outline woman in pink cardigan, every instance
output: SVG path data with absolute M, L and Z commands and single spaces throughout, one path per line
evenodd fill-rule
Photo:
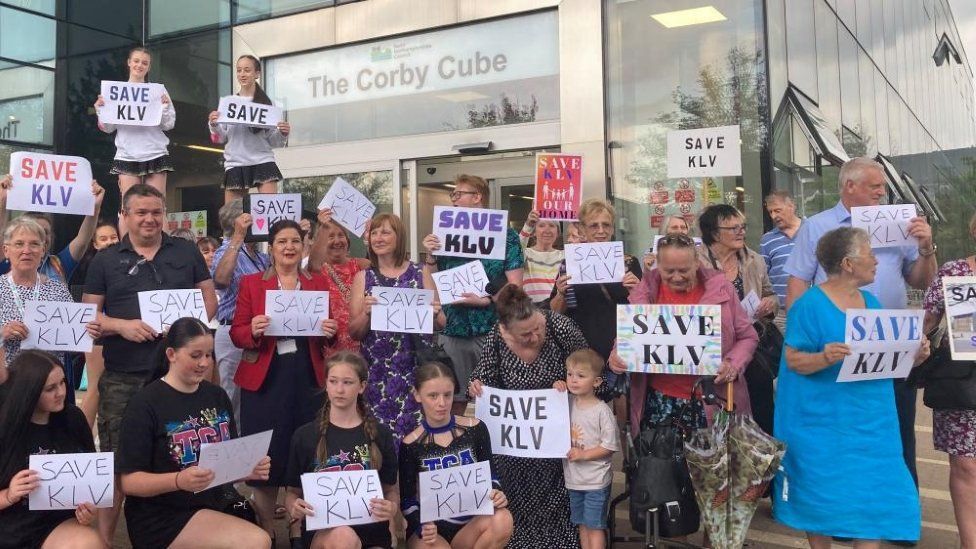
M 734 383 L 734 405 L 740 413 L 751 413 L 748 391 L 742 374 L 749 363 L 758 342 L 758 337 L 747 314 L 739 302 L 735 289 L 722 272 L 705 268 L 700 265 L 693 240 L 685 235 L 673 234 L 659 240 L 658 247 L 657 269 L 645 272 L 640 284 L 630 292 L 629 301 L 633 304 L 649 303 L 682 305 L 711 304 L 721 305 L 722 365 L 715 379 L 718 395 L 724 395 L 726 383 Z M 699 376 L 672 374 L 633 374 L 631 378 L 631 424 L 636 430 L 673 417 L 692 427 L 703 427 L 714 410 L 704 410 L 700 399 L 692 399 L 692 390 Z M 623 373 L 628 367 L 614 350 L 610 358 L 610 367 L 614 372 Z

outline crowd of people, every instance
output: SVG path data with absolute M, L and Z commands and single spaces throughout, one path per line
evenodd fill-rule
M 696 429 L 709 425 L 717 408 L 698 397 L 696 376 L 632 373 L 616 351 L 616 310 L 620 304 L 719 305 L 721 312 L 721 367 L 712 379 L 719 394 L 731 383 L 735 407 L 789 447 L 770 494 L 776 520 L 806 533 L 812 548 L 830 547 L 831 537 L 853 539 L 856 547 L 877 547 L 882 540 L 911 544 L 920 537 L 921 519 L 914 451 L 916 385 L 902 379 L 835 383 L 842 359 L 852 351 L 843 341 L 847 309 L 905 308 L 908 287 L 924 290 L 928 329 L 942 318 L 941 277 L 976 272 L 974 256 L 937 265 L 931 228 L 923 217 L 912 219 L 909 232 L 918 245 L 872 249 L 866 232 L 851 228 L 851 207 L 878 205 L 885 195 L 884 171 L 873 159 L 853 158 L 840 170 L 838 205 L 802 220 L 789 193 L 774 191 L 764 202 L 775 227 L 761 238 L 758 253 L 746 246 L 747 219 L 735 206 L 707 205 L 696 218 L 666 217 L 655 245 L 625 256 L 621 282 L 573 285 L 561 244 L 613 242 L 617 219 L 612 204 L 593 198 L 581 203 L 577 222 L 561 226 L 532 212 L 520 232 L 508 227 L 503 259 L 480 259 L 489 281 L 484 295 L 471 293 L 448 305 L 433 305 L 435 336 L 374 331 L 370 321 L 376 287 L 434 289 L 433 274 L 470 261 L 436 254 L 442 244 L 433 233 L 423 238 L 424 258 L 409 259 L 405 223 L 393 213 L 376 214 L 364 235 L 368 257 L 350 257 L 350 235 L 322 209 L 315 220 L 275 222 L 265 250 L 246 239 L 252 221 L 241 198 L 247 190 L 276 191 L 281 175 L 269 151 L 287 138 L 289 125 L 260 130 L 208 121 L 213 140 L 225 144 L 225 203 L 219 212 L 222 240 L 164 234 L 166 171 L 171 171 L 164 132 L 176 120 L 172 104 L 167 96 L 160 127 L 101 126 L 116 133 L 117 154 L 113 167 L 122 191 L 119 227 L 98 219 L 104 190 L 92 182 L 96 207 L 66 249 L 52 255 L 53 224 L 48 216 L 29 213 L 8 221 L 5 200 L 13 179 L 0 179 L 0 231 L 3 237 L 0 296 L 0 547 L 110 547 L 122 509 L 132 547 L 271 547 L 279 520 L 287 520 L 291 547 L 391 547 L 399 536 L 411 547 L 603 548 L 606 538 L 613 454 L 621 449 L 618 421 L 628 421 L 635 432 L 675 419 Z M 467 408 L 488 387 L 515 391 L 553 388 L 569 392 L 573 446 L 564 460 L 493 455 L 488 430 Z M 29 454 L 95 451 L 94 427 L 99 450 L 115 453 L 116 491 L 111 509 L 82 504 L 73 511 L 29 511 L 27 501 L 40 477 L 27 467 Z M 303 496 L 300 478 L 304 472 L 378 470 L 383 496 L 369 502 L 374 523 L 307 531 L 303 520 L 317 511 Z M 492 465 L 494 515 L 421 523 L 417 476 L 423 471 L 485 461 Z M 81 302 L 95 304 L 99 314 L 86 328 L 98 344 L 84 357 L 24 350 L 26 301 L 72 301 L 71 280 L 83 286 Z M 951 490 L 963 547 L 976 547 L 976 410 L 937 410 L 933 432 L 937 448 L 950 454 Z M 215 472 L 199 467 L 200 443 L 217 442 L 273 429 L 268 454 L 244 481 L 254 517 L 247 516 L 240 484 L 209 487 Z M 329 315 L 309 338 L 269 336 L 266 291 L 328 290 Z M 140 319 L 138 291 L 198 288 L 211 324 L 183 317 L 161 334 Z M 485 208 L 490 188 L 480 176 L 461 175 L 449 197 L 454 207 Z M 259 60 L 245 55 L 236 62 L 241 98 L 270 104 L 259 84 Z M 129 56 L 130 82 L 143 82 L 152 63 L 148 51 L 137 47 Z M 437 341 L 451 363 L 417 361 L 417 351 Z M 79 409 L 72 391 L 84 364 L 89 388 Z M 782 352 L 779 367 L 760 364 L 758 354 Z M 927 338 L 915 359 L 921 364 L 931 353 Z M 758 303 L 750 314 L 742 304 L 753 293 Z M 630 410 L 620 406 L 629 390 Z

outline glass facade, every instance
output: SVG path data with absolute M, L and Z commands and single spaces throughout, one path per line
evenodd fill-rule
M 664 216 L 678 214 L 692 221 L 706 204 L 722 202 L 732 204 L 744 212 L 750 222 L 748 237 L 755 243 L 762 231 L 761 201 L 764 173 L 762 157 L 768 140 L 766 77 L 763 47 L 762 0 L 721 0 L 710 3 L 721 14 L 722 20 L 668 27 L 653 16 L 687 8 L 685 1 L 636 0 L 629 3 L 606 1 L 606 49 L 609 113 L 608 128 L 612 191 L 619 219 L 616 237 L 623 240 L 631 254 L 648 247 Z M 666 172 L 666 141 L 668 132 L 728 125 L 741 125 L 742 177 L 688 179 L 668 179 Z

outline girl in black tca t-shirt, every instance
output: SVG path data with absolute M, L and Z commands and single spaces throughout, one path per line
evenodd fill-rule
M 493 516 L 464 517 L 420 524 L 419 489 L 419 472 L 460 466 L 492 459 L 491 443 L 487 427 L 476 419 L 452 415 L 452 406 L 455 384 L 451 370 L 439 362 L 429 362 L 416 368 L 414 372 L 414 396 L 421 405 L 423 414 L 421 426 L 405 437 L 400 447 L 399 459 L 401 507 L 408 524 L 408 548 L 503 548 L 507 543 L 513 531 L 513 518 L 507 507 L 508 502 L 493 472 L 494 486 L 491 496 L 495 511 Z
M 45 544 L 49 547 L 103 548 L 107 546 L 91 526 L 97 512 L 91 503 L 83 503 L 73 510 L 29 511 L 28 495 L 39 487 L 40 478 L 38 472 L 28 469 L 29 455 L 41 454 L 89 453 L 95 451 L 92 434 L 83 414 L 77 407 L 65 403 L 66 391 L 64 368 L 53 356 L 43 352 L 27 350 L 20 353 L 11 363 L 9 380 L 4 384 L 4 396 L 0 405 L 0 513 L 0 549 L 38 548 Z
M 379 522 L 350 526 L 342 526 L 306 533 L 306 546 L 312 549 L 351 549 L 380 547 L 387 549 L 393 544 L 388 522 L 396 512 L 397 457 L 391 432 L 367 411 L 363 394 L 366 387 L 368 374 L 366 362 L 358 353 L 342 351 L 331 356 L 325 363 L 326 399 L 318 420 L 308 423 L 296 430 L 292 438 L 286 477 L 286 506 L 293 520 L 300 520 L 315 513 L 315 509 L 302 498 L 301 475 L 305 473 L 336 471 L 377 469 L 385 498 L 371 499 L 370 512 Z
M 271 546 L 271 537 L 258 526 L 220 511 L 227 505 L 226 486 L 217 486 L 204 490 L 214 478 L 214 472 L 197 466 L 200 444 L 218 442 L 237 437 L 230 400 L 222 389 L 204 380 L 213 365 L 213 338 L 207 326 L 195 318 L 181 318 L 169 328 L 161 360 L 167 365 L 165 375 L 151 382 L 131 399 L 122 420 L 120 448 L 116 457 L 116 472 L 121 474 L 122 490 L 126 494 L 125 511 L 128 532 L 133 548 L 232 547 L 243 549 L 265 549 Z M 267 479 L 270 469 L 270 458 L 265 457 L 255 468 L 250 479 Z

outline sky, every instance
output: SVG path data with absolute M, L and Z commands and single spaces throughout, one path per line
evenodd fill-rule
M 976 71 L 976 0 L 949 0 L 950 7 L 963 43 L 962 45 L 975 73 Z

